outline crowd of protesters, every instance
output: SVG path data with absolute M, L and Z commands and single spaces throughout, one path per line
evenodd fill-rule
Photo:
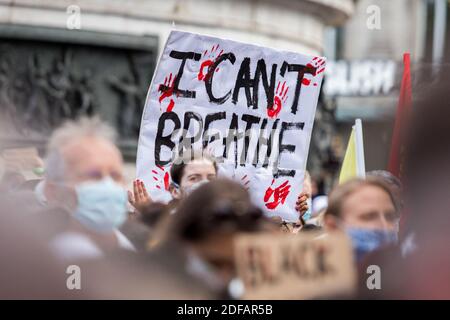
M 433 87 L 416 100 L 405 139 L 404 176 L 401 180 L 382 170 L 368 172 L 366 179 L 356 178 L 334 187 L 328 195 L 318 195 L 315 183 L 307 173 L 302 193 L 297 196 L 298 222 L 288 223 L 276 218 L 267 218 L 261 208 L 252 202 L 248 191 L 238 183 L 219 176 L 215 159 L 200 152 L 173 165 L 170 171 L 172 200 L 167 204 L 154 201 L 141 180 L 134 180 L 132 190 L 126 190 L 122 155 L 116 145 L 114 130 L 97 118 L 84 118 L 68 122 L 54 131 L 49 140 L 44 161 L 42 179 L 27 182 L 17 173 L 5 170 L 1 176 L 0 215 L 0 262 L 0 298 L 115 298 L 180 299 L 239 298 L 243 295 L 234 285 L 237 279 L 233 248 L 233 238 L 240 233 L 291 233 L 293 237 L 297 234 L 314 231 L 320 238 L 332 232 L 346 233 L 352 244 L 355 264 L 360 272 L 359 289 L 352 298 L 450 298 L 449 216 L 446 192 L 449 188 L 450 133 L 449 89 L 444 84 Z M 366 285 L 366 265 L 379 265 L 383 273 L 382 290 L 369 291 Z M 67 265 L 78 265 L 83 271 L 82 290 L 67 291 Z

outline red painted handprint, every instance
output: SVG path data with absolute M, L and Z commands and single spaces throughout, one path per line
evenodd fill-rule
M 310 86 L 311 82 L 315 76 L 321 73 L 325 70 L 325 60 L 320 58 L 321 57 L 314 57 L 305 67 L 316 68 L 316 72 L 313 74 L 305 74 L 303 79 L 302 80 L 302 85 L 306 86 Z M 317 87 L 317 85 L 316 81 L 312 84 Z
M 171 74 L 173 73 L 170 73 L 168 78 L 166 75 L 165 79 L 164 84 L 160 84 L 160 85 L 158 89 L 161 93 L 160 97 L 159 98 L 159 103 L 161 104 L 163 100 L 167 99 L 165 98 L 170 98 L 169 102 L 166 109 L 166 112 L 171 112 L 175 104 L 175 103 L 172 97 L 174 89 L 174 85 L 176 77 Z
M 279 204 L 284 204 L 285 201 L 290 191 L 291 185 L 288 185 L 289 181 L 287 180 L 284 182 L 279 186 L 275 188 L 272 187 L 275 181 L 275 179 L 273 179 L 271 184 L 267 189 L 265 193 L 264 198 L 265 205 L 268 209 L 272 210 L 276 209 Z M 273 200 L 269 202 L 270 199 L 274 199 Z
M 160 171 L 160 172 L 156 170 L 152 170 L 153 178 L 158 184 L 157 183 L 156 188 L 161 189 L 163 189 L 167 191 L 169 190 L 170 181 L 169 172 L 166 171 L 164 167 L 157 165 L 157 167 Z
M 269 118 L 276 118 L 283 106 L 283 105 L 286 101 L 288 96 L 287 95 L 289 88 L 286 84 L 286 80 L 281 84 L 279 81 L 278 83 L 274 98 L 273 104 L 268 106 L 267 110 L 267 114 Z
M 218 44 L 212 47 L 208 56 L 208 50 L 205 50 L 202 57 L 204 60 L 207 55 L 207 59 L 205 60 L 201 63 L 199 71 L 197 77 L 199 81 L 207 81 L 211 75 L 210 74 L 210 68 L 220 55 L 222 55 L 223 51 L 218 52 L 219 46 L 219 44 Z M 220 68 L 218 68 L 214 71 L 218 72 Z M 206 73 L 205 71 L 206 68 Z

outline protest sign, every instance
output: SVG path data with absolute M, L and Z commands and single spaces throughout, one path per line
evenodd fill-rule
M 302 186 L 314 117 L 325 65 L 325 58 L 307 56 L 296 53 L 276 50 L 203 35 L 177 31 L 172 31 L 164 48 L 148 93 L 142 118 L 137 157 L 137 177 L 144 181 L 153 199 L 163 201 L 170 201 L 169 186 L 169 169 L 174 160 L 191 150 L 206 150 L 218 161 L 220 172 L 241 182 L 250 190 L 253 200 L 264 208 L 269 216 L 279 216 L 288 221 L 296 221 L 295 203 Z
M 356 285 L 356 272 L 354 266 L 351 243 L 346 235 L 339 233 L 330 234 L 318 237 L 316 233 L 306 233 L 294 235 L 276 235 L 272 234 L 242 235 L 235 240 L 235 258 L 238 275 L 244 284 L 244 299 L 302 299 L 346 297 L 353 293 Z

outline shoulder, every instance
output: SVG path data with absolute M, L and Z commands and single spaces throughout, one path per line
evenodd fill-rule
M 99 258 L 103 256 L 102 250 L 87 236 L 81 233 L 73 232 L 64 232 L 55 236 L 50 243 L 50 248 L 55 255 L 59 258 L 63 260 L 91 259 Z

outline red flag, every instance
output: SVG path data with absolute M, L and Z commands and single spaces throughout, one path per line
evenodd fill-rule
M 412 97 L 410 65 L 410 53 L 404 53 L 403 60 L 404 67 L 397 110 L 392 138 L 388 169 L 392 174 L 399 178 L 401 177 L 402 148 L 401 131 L 404 130 L 404 122 L 411 107 Z

